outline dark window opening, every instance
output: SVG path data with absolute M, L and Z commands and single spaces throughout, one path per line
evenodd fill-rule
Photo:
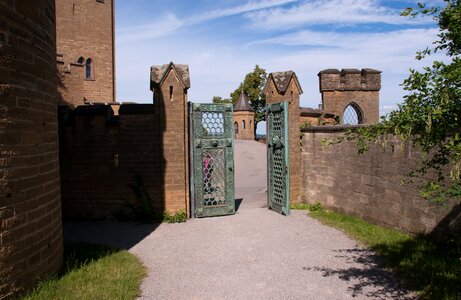
M 82 57 L 80 57 L 77 61 L 78 64 L 84 64 L 85 63 L 85 59 Z
M 93 62 L 90 57 L 86 60 L 85 71 L 85 77 L 88 81 L 89 80 L 93 79 Z
M 173 100 L 173 86 L 170 86 L 169 89 L 169 93 L 170 95 L 169 96 L 170 100 Z

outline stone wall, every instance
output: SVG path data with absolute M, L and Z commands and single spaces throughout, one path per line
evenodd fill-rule
M 84 97 L 90 102 L 110 102 L 115 101 L 115 73 L 114 40 L 114 0 L 99 1 L 95 0 L 75 0 L 71 1 L 56 1 L 56 19 L 57 51 L 61 57 L 58 57 L 58 63 L 62 76 L 71 78 L 64 80 L 65 85 L 62 87 L 65 104 L 76 106 L 84 104 Z M 86 59 L 91 58 L 93 62 L 93 77 L 89 80 L 85 79 L 85 69 L 83 65 L 78 66 L 77 62 L 80 57 Z M 65 66 L 67 70 L 63 71 Z
M 162 148 L 162 138 L 160 110 L 151 104 L 122 104 L 119 109 L 119 115 L 115 117 L 111 105 L 78 106 L 74 111 L 65 106 L 60 109 L 61 130 L 60 135 L 61 153 L 62 202 L 64 218 L 84 219 L 119 218 L 134 218 L 140 207 L 140 201 L 135 189 L 142 188 L 151 199 L 155 211 L 159 213 L 166 211 L 172 213 L 187 209 L 187 203 L 184 175 L 186 170 L 179 171 L 175 174 L 180 185 L 173 184 L 164 165 L 179 165 L 181 153 L 173 144 L 164 143 Z
M 318 75 L 319 81 L 320 91 L 322 95 L 322 105 L 323 109 L 336 115 L 342 120 L 344 112 L 347 106 L 351 104 L 362 116 L 361 124 L 369 124 L 379 122 L 379 92 L 381 88 L 381 72 L 373 69 L 344 69 L 340 71 L 336 69 L 322 70 Z
M 302 201 L 308 203 L 322 203 L 325 207 L 357 216 L 376 223 L 414 233 L 431 232 L 435 229 L 445 231 L 449 224 L 459 223 L 461 216 L 459 204 L 451 203 L 446 207 L 435 207 L 421 198 L 416 182 L 402 185 L 402 178 L 416 165 L 420 158 L 420 153 L 413 148 L 408 142 L 403 143 L 396 138 L 391 138 L 392 142 L 384 150 L 381 145 L 372 145 L 367 153 L 359 156 L 354 142 L 346 142 L 326 148 L 322 147 L 322 140 L 326 138 L 334 138 L 343 134 L 346 126 L 325 126 L 323 127 L 313 127 L 303 130 L 302 149 Z
M 315 126 L 330 125 L 337 125 L 339 120 L 338 116 L 328 112 L 318 109 L 306 108 L 300 107 L 300 126 L 303 127 Z
M 58 147 L 58 130 L 56 101 L 57 95 L 57 81 L 55 35 L 55 6 L 52 0 L 32 0 L 10 1 L 0 0 L 0 236 L 0 299 L 12 297 L 32 287 L 39 279 L 43 279 L 59 270 L 62 263 L 62 239 Z

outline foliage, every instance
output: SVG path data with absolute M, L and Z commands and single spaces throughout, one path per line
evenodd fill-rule
M 134 173 L 134 183 L 127 184 L 134 193 L 141 207 L 135 209 L 136 214 L 139 221 L 147 223 L 151 223 L 155 221 L 162 220 L 163 218 L 159 217 L 155 211 L 152 204 L 152 200 L 145 186 L 143 177 L 138 174 Z
M 183 210 L 174 214 L 170 214 L 166 212 L 164 212 L 163 219 L 164 222 L 169 223 L 181 223 L 186 222 L 187 218 L 187 215 L 185 211 Z
M 321 203 L 312 204 L 300 203 L 293 203 L 295 204 L 291 204 L 291 209 L 296 210 L 300 210 L 317 211 L 322 210 L 323 208 L 321 204 Z
M 130 183 L 129 186 L 133 191 L 137 199 L 141 206 L 133 209 L 135 210 L 137 219 L 141 222 L 148 223 L 164 222 L 169 223 L 177 223 L 186 222 L 187 218 L 187 215 L 185 211 L 181 211 L 174 214 L 170 214 L 170 213 L 166 211 L 162 213 L 155 211 L 152 200 L 144 184 L 143 178 L 138 174 L 134 174 L 134 183 Z
M 146 270 L 137 257 L 131 254 L 127 251 L 121 251 L 105 246 L 82 243 L 66 243 L 64 246 L 64 269 L 61 275 L 43 282 L 34 290 L 23 298 L 25 300 L 80 299 L 134 299 L 140 296 L 140 285 L 143 278 L 146 274 Z
M 358 218 L 321 209 L 308 214 L 328 225 L 339 229 L 370 247 L 385 259 L 385 264 L 395 270 L 397 274 L 404 278 L 411 288 L 418 290 L 422 299 L 459 299 L 461 292 L 460 286 L 461 278 L 461 239 L 454 237 L 437 243 L 429 238 L 422 236 L 411 236 L 396 230 L 385 228 L 368 223 Z
M 232 100 L 233 99 L 227 98 L 223 98 L 219 96 L 214 96 L 212 99 L 212 103 L 218 104 L 225 103 L 233 103 Z
M 242 91 L 247 95 L 251 105 L 255 112 L 255 132 L 258 123 L 265 120 L 265 107 L 266 105 L 265 96 L 263 92 L 263 89 L 266 83 L 267 77 L 266 70 L 256 65 L 253 71 L 247 74 L 246 75 L 244 80 L 230 95 L 230 99 L 223 99 L 222 97 L 214 96 L 213 99 L 213 103 L 230 103 L 229 100 L 235 105 L 239 98 Z
M 301 123 L 300 127 L 301 131 L 302 129 L 306 129 L 312 126 L 310 122 L 306 121 L 302 123 Z
M 410 8 L 404 11 L 401 15 L 413 17 L 420 15 L 432 16 L 438 23 L 440 30 L 438 35 L 439 39 L 433 43 L 434 49 L 427 48 L 423 51 L 417 53 L 416 59 L 420 60 L 433 53 L 441 51 L 446 54 L 446 62 L 436 61 L 430 67 L 425 67 L 422 71 L 410 70 L 410 76 L 401 84 L 408 93 L 397 109 L 382 119 L 379 124 L 348 131 L 343 138 L 325 143 L 337 143 L 345 140 L 353 140 L 357 143 L 360 153 L 367 151 L 369 146 L 369 142 L 380 142 L 387 143 L 387 134 L 396 135 L 405 141 L 409 140 L 422 152 L 422 163 L 408 175 L 416 177 L 431 172 L 435 172 L 437 178 L 421 187 L 421 195 L 435 202 L 444 202 L 449 198 L 455 197 L 459 198 L 461 194 L 460 170 L 461 166 L 461 138 L 460 134 L 461 122 L 461 0 L 444 0 L 444 7 L 434 7 L 428 8 L 420 3 L 416 9 Z M 444 175 L 449 173 L 449 179 Z M 379 140 L 384 136 L 384 141 Z

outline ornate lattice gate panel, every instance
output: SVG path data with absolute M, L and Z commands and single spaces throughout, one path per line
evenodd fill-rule
M 268 208 L 288 216 L 290 211 L 289 176 L 289 145 L 288 122 L 288 102 L 269 104 L 267 107 L 267 148 L 268 170 Z
M 193 194 L 194 198 L 192 206 L 196 217 L 203 217 L 235 214 L 234 183 L 233 136 L 233 108 L 231 104 L 192 104 L 192 138 L 191 138 L 193 181 Z

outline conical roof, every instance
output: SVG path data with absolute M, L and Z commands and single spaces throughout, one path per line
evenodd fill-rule
M 234 111 L 248 111 L 252 112 L 254 111 L 250 104 L 248 99 L 244 92 L 242 91 L 238 100 L 235 106 L 234 107 Z

